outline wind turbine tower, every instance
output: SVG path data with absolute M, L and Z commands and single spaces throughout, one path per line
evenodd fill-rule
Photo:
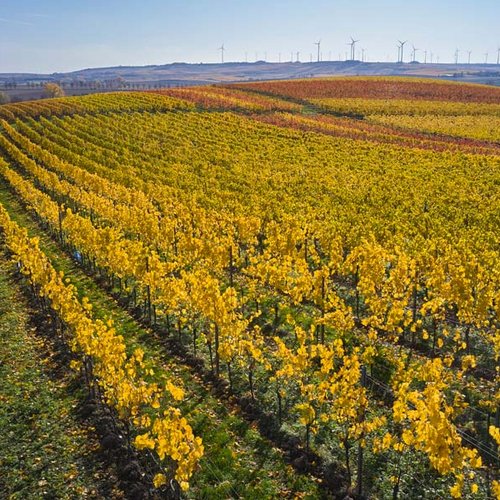
M 412 51 L 412 62 L 416 62 L 416 52 L 421 49 L 414 47 L 416 46 L 412 45 L 413 50 Z
M 497 50 L 497 59 L 496 64 L 499 65 L 500 63 L 500 47 L 498 47 Z
M 489 63 L 488 62 L 488 52 L 486 52 L 485 54 L 484 52 L 485 60 L 485 64 Z
M 320 52 L 321 38 L 318 42 L 314 42 L 315 45 L 317 45 L 317 62 L 320 62 Z
M 459 52 L 460 52 L 458 48 L 457 48 L 455 52 L 455 62 L 456 66 L 458 64 L 459 56 Z
M 471 55 L 472 51 L 470 49 L 468 52 L 468 64 L 472 63 L 471 62 Z
M 355 44 L 361 40 L 355 40 L 352 36 L 351 38 L 351 42 L 347 44 L 351 46 L 351 60 L 355 60 Z
M 225 48 L 224 47 L 224 42 L 218 50 L 222 51 L 221 52 L 221 63 L 224 64 L 224 52 Z
M 398 40 L 398 41 L 400 45 L 400 60 L 399 62 L 403 63 L 404 61 L 404 45 L 408 42 L 406 41 L 402 41 Z
M 296 61 L 297 63 L 300 62 L 299 57 L 300 53 L 298 50 L 296 53 Z

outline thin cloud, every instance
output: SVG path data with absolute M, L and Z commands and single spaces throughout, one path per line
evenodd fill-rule
M 0 17 L 0 22 L 12 24 L 27 25 L 31 26 L 35 24 L 34 23 L 16 20 L 4 18 Z
M 50 15 L 41 13 L 30 13 L 32 14 L 28 14 L 28 17 L 44 18 L 48 18 L 51 17 Z

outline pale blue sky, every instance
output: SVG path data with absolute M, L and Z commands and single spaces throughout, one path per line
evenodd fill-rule
M 290 53 L 299 51 L 301 60 L 308 61 L 311 53 L 316 54 L 314 42 L 321 38 L 322 60 L 344 58 L 350 35 L 360 40 L 358 48 L 365 48 L 367 60 L 380 61 L 395 60 L 397 56 L 396 39 L 409 39 L 405 49 L 405 59 L 409 59 L 412 44 L 421 49 L 416 58 L 423 61 L 424 51 L 433 52 L 434 62 L 452 62 L 456 47 L 462 50 L 459 60 L 466 62 L 468 49 L 472 51 L 471 62 L 483 62 L 488 51 L 488 62 L 495 62 L 500 41 L 500 0 L 423 0 L 417 1 L 369 0 L 232 0 L 0 0 L 0 72 L 52 72 L 104 66 L 162 64 L 173 62 L 220 62 L 220 52 L 216 49 L 225 43 L 225 61 L 253 61 L 257 58 L 273 61 L 290 59 Z

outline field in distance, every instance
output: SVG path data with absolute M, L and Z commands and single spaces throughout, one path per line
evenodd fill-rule
M 498 445 L 500 441 L 500 245 L 500 88 L 415 78 L 353 77 L 261 82 L 135 92 L 107 93 L 4 105 L 0 107 L 0 242 L 37 295 L 42 310 L 58 327 L 46 334 L 60 338 L 90 395 L 90 404 L 112 416 L 116 447 L 140 472 L 121 486 L 125 496 L 205 498 L 500 498 Z

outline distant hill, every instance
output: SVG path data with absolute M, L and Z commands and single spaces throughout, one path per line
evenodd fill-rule
M 6 91 L 13 100 L 22 100 L 40 97 L 43 84 L 47 82 L 59 82 L 65 89 L 67 94 L 76 94 L 125 88 L 140 88 L 171 87 L 244 81 L 303 78 L 325 76 L 377 75 L 382 76 L 392 75 L 443 78 L 467 82 L 500 85 L 500 66 L 493 64 L 458 64 L 388 63 L 355 61 L 299 63 L 295 62 L 273 63 L 259 61 L 251 63 L 239 62 L 219 64 L 197 64 L 179 63 L 144 66 L 121 66 L 101 68 L 91 68 L 65 73 L 42 74 L 24 73 L 0 73 L 0 89 Z

